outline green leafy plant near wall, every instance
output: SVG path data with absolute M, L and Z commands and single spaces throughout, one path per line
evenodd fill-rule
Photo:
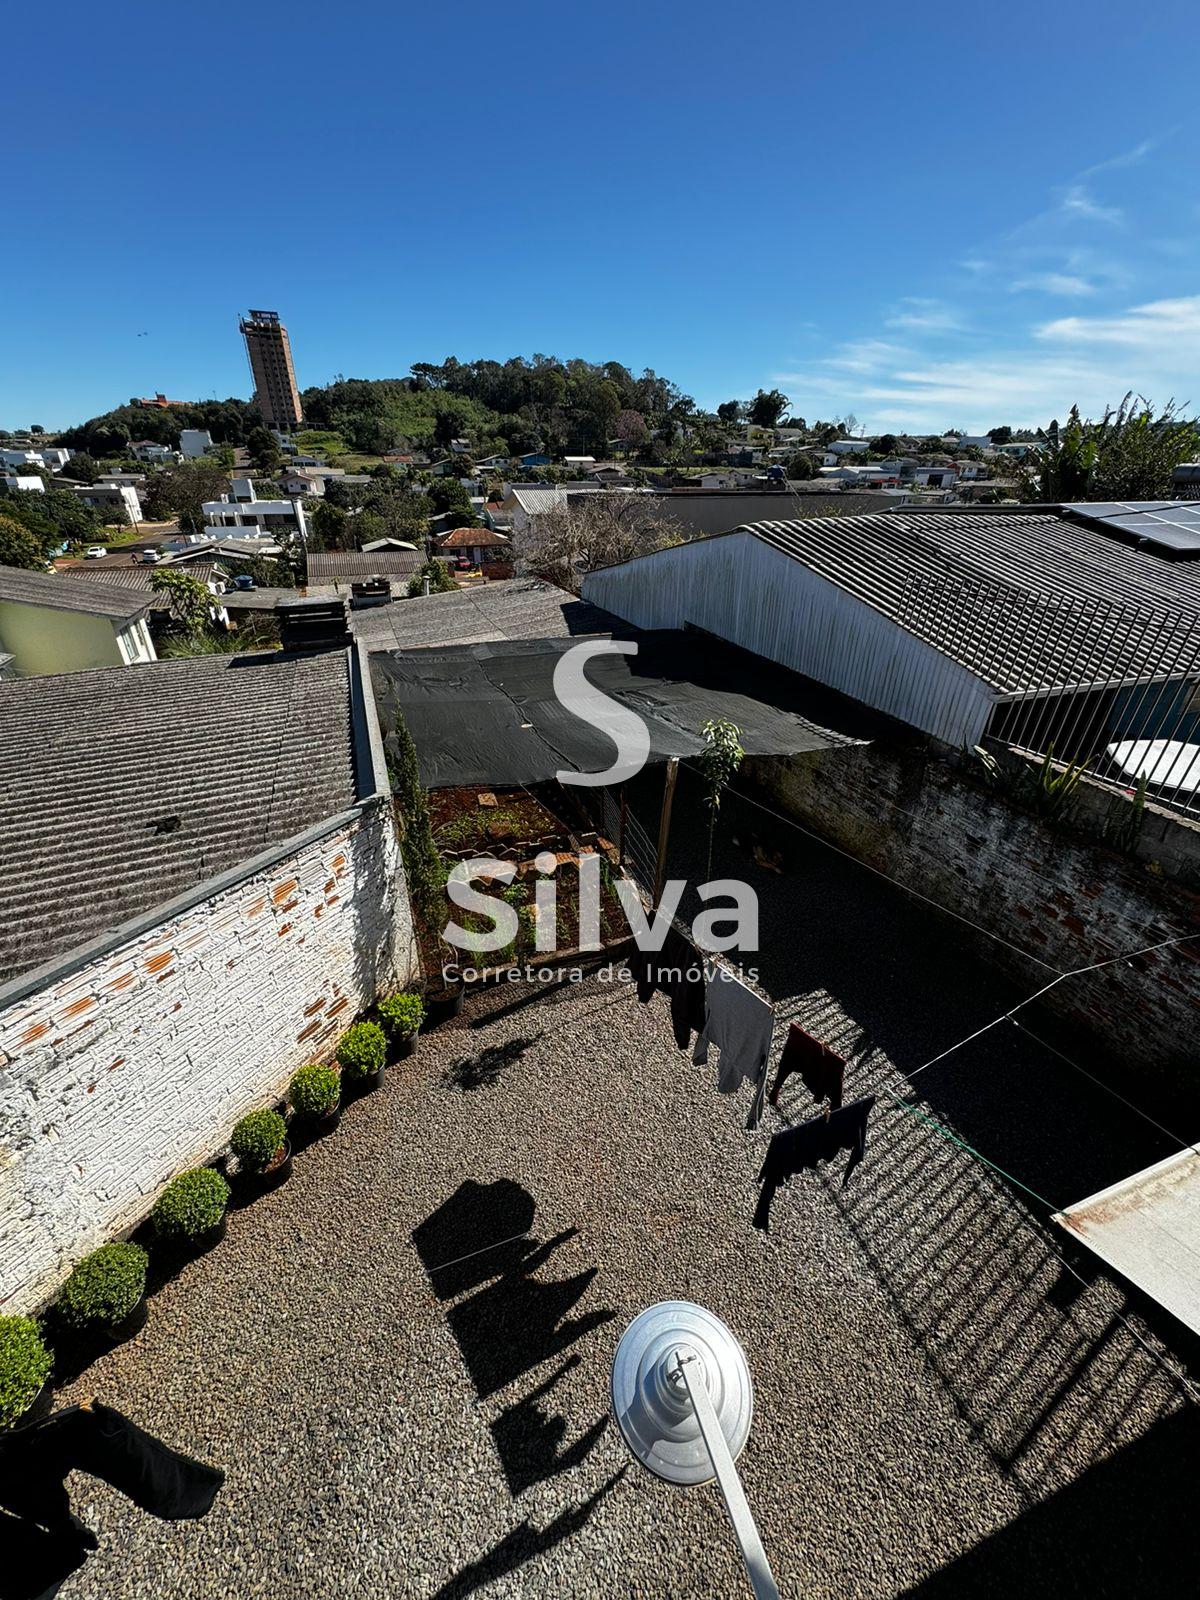
M 421 786 L 415 745 L 402 717 L 397 713 L 396 725 L 388 744 L 387 762 L 400 823 L 402 857 L 414 909 L 440 932 L 440 915 L 444 908 L 445 869 L 434 841 L 424 790 Z
M 1145 819 L 1145 807 L 1148 785 L 1148 775 L 1143 773 L 1139 778 L 1134 792 L 1128 800 L 1121 798 L 1114 802 L 1105 820 L 1104 831 L 1105 842 L 1118 851 L 1129 853 L 1134 850 L 1140 839 Z
M 278 1112 L 268 1108 L 262 1108 L 249 1113 L 236 1124 L 231 1135 L 231 1148 L 241 1167 L 249 1171 L 261 1171 L 285 1145 L 287 1136 L 286 1122 Z
M 365 1078 L 379 1071 L 386 1063 L 386 1037 L 383 1029 L 379 1024 L 370 1022 L 359 1022 L 352 1025 L 340 1038 L 336 1052 L 337 1059 L 345 1074 L 352 1079 Z
M 172 1244 L 192 1243 L 219 1227 L 224 1217 L 230 1196 L 229 1186 L 221 1176 L 210 1168 L 199 1168 L 182 1173 L 168 1184 L 152 1208 L 151 1219 L 156 1235 L 162 1242 Z
M 53 1358 L 43 1341 L 37 1325 L 32 1319 L 21 1316 L 2 1316 L 0 1320 L 0 1430 L 11 1428 L 31 1407 L 51 1374 Z
M 425 1008 L 420 996 L 408 993 L 400 993 L 387 997 L 379 1002 L 377 1009 L 380 1021 L 387 1034 L 396 1039 L 410 1036 L 418 1031 L 425 1015 Z
M 705 802 L 709 813 L 707 867 L 707 876 L 711 878 L 712 860 L 715 826 L 723 792 L 737 772 L 745 753 L 740 744 L 740 729 L 726 718 L 707 721 L 701 730 L 706 746 L 697 758 L 704 784 Z
M 289 1098 L 298 1116 L 308 1120 L 315 1120 L 331 1115 L 338 1105 L 340 1094 L 340 1081 L 338 1073 L 331 1067 L 311 1062 L 300 1068 L 294 1075 L 289 1086 Z
M 56 1306 L 57 1316 L 63 1325 L 78 1332 L 117 1324 L 130 1315 L 145 1293 L 148 1259 L 146 1252 L 136 1244 L 116 1242 L 105 1245 L 92 1252 L 78 1263 L 64 1284 Z

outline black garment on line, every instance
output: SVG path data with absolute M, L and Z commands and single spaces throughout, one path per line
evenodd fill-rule
M 661 951 L 639 951 L 632 964 L 639 1002 L 646 1003 L 657 990 L 669 996 L 672 1022 L 676 1044 L 681 1049 L 689 1048 L 692 1032 L 700 1032 L 704 1027 L 706 990 L 702 959 L 697 951 L 672 927 L 668 932 Z
M 108 1483 L 144 1510 L 165 1520 L 196 1518 L 206 1515 L 225 1479 L 224 1472 L 172 1449 L 117 1411 L 95 1401 L 88 1406 L 74 1406 L 55 1412 L 43 1422 L 22 1428 L 0 1438 L 0 1504 L 43 1526 L 61 1526 L 69 1517 L 69 1501 L 63 1480 L 73 1470 L 83 1471 Z
M 819 1161 L 832 1159 L 842 1148 L 852 1152 L 843 1177 L 844 1186 L 855 1166 L 864 1158 L 868 1116 L 877 1098 L 871 1095 L 853 1101 L 828 1115 L 820 1115 L 794 1127 L 783 1130 L 772 1137 L 758 1181 L 763 1185 L 753 1218 L 753 1226 L 769 1232 L 770 1209 L 776 1188 L 799 1171 L 815 1168 Z
M 770 1103 L 776 1106 L 783 1085 L 792 1073 L 798 1073 L 816 1101 L 827 1100 L 833 1110 L 842 1107 L 845 1060 L 828 1046 L 808 1033 L 796 1023 L 791 1023 L 769 1096 Z

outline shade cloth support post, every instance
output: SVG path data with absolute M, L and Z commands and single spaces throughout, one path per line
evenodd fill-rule
M 669 838 L 672 807 L 679 767 L 679 757 L 670 757 L 667 762 L 662 805 L 655 872 L 653 903 L 656 908 L 660 904 L 665 881 L 667 849 Z

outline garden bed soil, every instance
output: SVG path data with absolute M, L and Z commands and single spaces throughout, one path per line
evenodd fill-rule
M 488 790 L 476 787 L 456 787 L 428 791 L 427 800 L 435 843 L 445 859 L 463 859 L 480 854 L 507 856 L 524 853 L 535 854 L 539 849 L 559 847 L 569 839 L 570 828 L 527 790 Z

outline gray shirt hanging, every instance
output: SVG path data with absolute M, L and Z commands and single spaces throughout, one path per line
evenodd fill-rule
M 693 1060 L 699 1065 L 707 1062 L 709 1045 L 716 1045 L 720 1052 L 717 1085 L 718 1093 L 733 1093 L 743 1081 L 750 1080 L 756 1089 L 746 1126 L 756 1128 L 761 1118 L 765 1090 L 766 1068 L 771 1046 L 774 1018 L 772 1008 L 726 968 L 711 962 L 708 966 L 704 1027 L 696 1042 Z

